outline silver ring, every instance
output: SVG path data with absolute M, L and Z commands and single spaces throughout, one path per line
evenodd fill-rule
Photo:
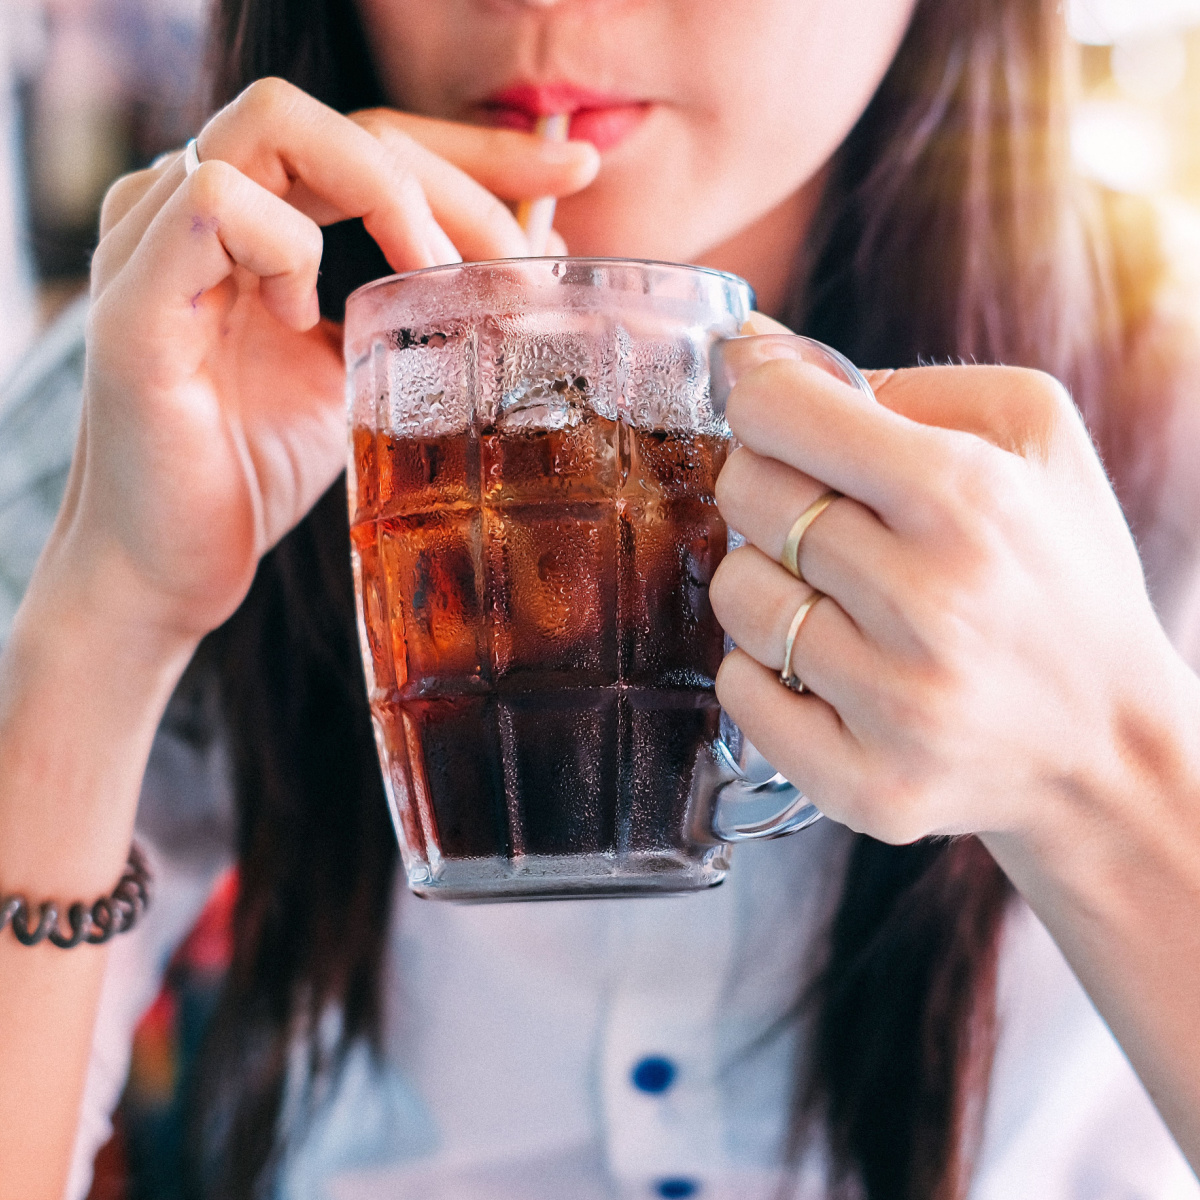
M 200 165 L 200 161 L 198 156 L 197 139 L 193 137 L 185 145 L 183 156 L 183 162 L 185 170 L 185 177 L 189 177 L 197 170 Z

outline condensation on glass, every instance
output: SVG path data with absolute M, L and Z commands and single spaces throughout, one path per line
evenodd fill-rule
M 750 287 L 737 277 L 695 268 L 608 260 L 540 259 L 436 268 L 371 284 L 351 296 L 346 315 L 352 552 L 364 664 L 382 769 L 409 885 L 421 895 L 473 899 L 681 891 L 719 884 L 728 866 L 728 841 L 789 831 L 818 815 L 779 779 L 745 784 L 713 690 L 725 643 L 708 601 L 708 584 L 730 541 L 712 493 L 731 438 L 710 396 L 710 353 L 716 341 L 736 334 L 754 304 Z M 734 782 L 753 819 L 739 827 L 714 820 L 717 799 Z

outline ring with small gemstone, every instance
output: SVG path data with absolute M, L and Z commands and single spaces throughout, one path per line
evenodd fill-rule
M 792 653 L 796 646 L 796 640 L 806 617 L 816 607 L 817 601 L 824 599 L 824 592 L 813 592 L 797 609 L 791 625 L 787 625 L 787 636 L 784 641 L 784 670 L 779 672 L 779 682 L 789 690 L 794 691 L 797 695 L 809 690 L 797 673 L 792 670 Z
M 792 619 L 785 640 L 782 670 L 779 675 L 780 682 L 794 692 L 800 694 L 809 690 L 793 669 L 792 660 L 796 639 L 805 620 L 818 602 L 824 598 L 824 593 L 814 591 L 800 605 Z

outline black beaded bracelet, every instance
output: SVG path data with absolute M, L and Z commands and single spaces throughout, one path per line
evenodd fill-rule
M 84 943 L 103 944 L 116 935 L 132 929 L 148 905 L 150 876 L 144 856 L 136 844 L 130 850 L 126 869 L 112 893 L 95 901 L 90 908 L 81 902 L 72 903 L 67 910 L 68 933 L 59 928 L 59 905 L 52 901 L 42 902 L 37 922 L 33 923 L 34 908 L 23 895 L 0 896 L 0 934 L 11 921 L 13 933 L 19 942 L 29 947 L 47 939 L 55 946 L 66 949 Z

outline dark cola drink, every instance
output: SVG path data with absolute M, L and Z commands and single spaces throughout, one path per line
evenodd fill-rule
M 727 530 L 713 502 L 714 483 L 728 451 L 725 437 L 648 429 L 585 414 L 564 429 L 475 430 L 444 437 L 398 438 L 360 428 L 354 431 L 353 545 L 373 714 L 395 814 L 409 852 L 445 872 L 459 862 L 490 860 L 500 874 L 523 863 L 552 873 L 554 861 L 686 856 L 687 806 L 720 724 L 713 682 L 723 654 L 723 636 L 709 605 L 708 585 L 727 547 Z

